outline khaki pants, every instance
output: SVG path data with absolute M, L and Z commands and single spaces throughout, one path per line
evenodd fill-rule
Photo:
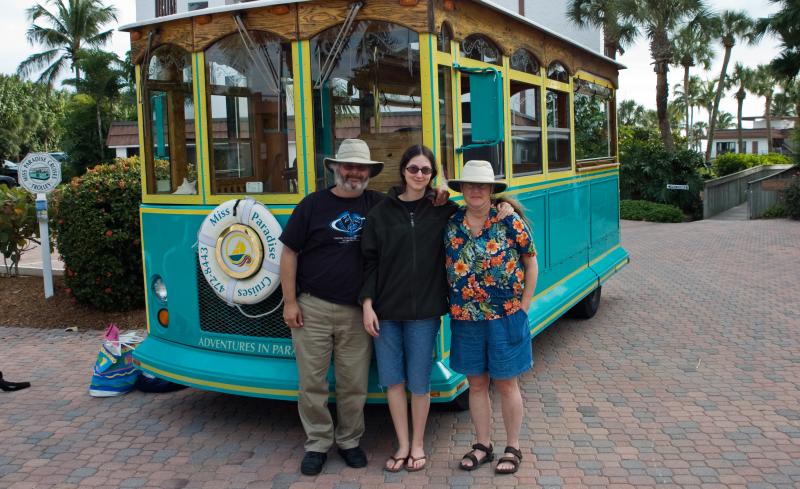
M 363 328 L 361 308 L 333 303 L 304 293 L 297 300 L 303 315 L 304 327 L 291 329 L 299 377 L 298 410 L 304 428 L 308 438 L 305 444 L 305 451 L 327 452 L 334 442 L 342 449 L 357 447 L 364 432 L 364 409 L 367 393 L 368 375 L 372 351 L 372 340 Z M 327 376 L 331 360 L 333 354 L 337 410 L 337 423 L 335 432 L 331 415 L 328 409 L 329 387 Z

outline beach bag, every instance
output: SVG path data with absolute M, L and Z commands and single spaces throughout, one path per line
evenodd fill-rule
M 134 367 L 132 360 L 132 352 L 136 345 L 144 339 L 135 332 L 120 333 L 116 325 L 111 324 L 107 329 L 94 366 L 89 392 L 92 397 L 111 397 L 121 395 L 133 390 L 139 375 L 139 370 Z

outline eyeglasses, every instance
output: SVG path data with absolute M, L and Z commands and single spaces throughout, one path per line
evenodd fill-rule
M 421 168 L 417 166 L 413 165 L 409 165 L 407 166 L 406 166 L 405 170 L 414 175 L 418 173 L 418 172 L 422 172 L 423 175 L 431 175 L 433 170 L 432 167 L 423 167 Z

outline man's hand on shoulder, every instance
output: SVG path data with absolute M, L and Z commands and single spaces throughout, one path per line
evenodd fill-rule
M 442 206 L 448 201 L 450 194 L 448 189 L 445 185 L 434 189 L 434 196 L 433 205 L 439 207 L 437 206 Z

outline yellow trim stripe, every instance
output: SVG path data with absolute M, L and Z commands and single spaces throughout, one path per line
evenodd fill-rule
M 269 395 L 289 397 L 297 397 L 299 391 L 287 389 L 273 389 L 254 387 L 241 386 L 233 384 L 203 380 L 170 372 L 156 368 L 143 362 L 138 362 L 141 367 L 160 376 L 176 380 L 180 382 L 244 393 Z M 460 385 L 448 391 L 431 391 L 431 397 L 436 398 L 446 398 L 454 396 L 458 390 Z M 370 393 L 367 396 L 368 399 L 386 399 L 386 392 Z M 334 391 L 330 396 L 335 399 L 336 395 Z
M 149 297 L 149 285 L 147 277 L 146 267 L 144 261 L 145 254 L 144 233 L 143 227 L 141 226 L 143 210 L 140 206 L 139 212 L 140 226 L 140 241 L 142 257 L 142 265 L 143 281 L 145 300 L 145 315 L 146 327 L 149 335 L 150 329 Z
M 621 247 L 620 245 L 616 245 L 589 262 L 590 267 L 605 257 L 612 252 L 620 248 Z
M 154 214 L 179 215 L 208 215 L 211 211 L 211 209 L 191 209 L 177 208 L 173 209 L 169 208 L 142 208 L 141 213 Z M 283 208 L 269 207 L 269 211 L 274 215 L 291 215 L 293 208 Z

